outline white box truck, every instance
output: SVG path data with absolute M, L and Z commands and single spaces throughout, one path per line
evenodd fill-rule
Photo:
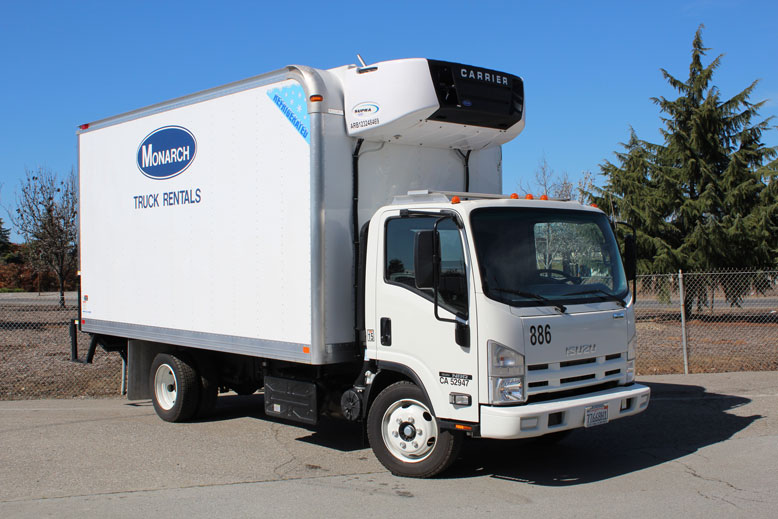
M 429 477 L 445 469 L 454 460 L 464 436 L 507 439 L 554 435 L 640 413 L 648 406 L 649 388 L 635 383 L 635 317 L 628 279 L 634 278 L 634 245 L 627 240 L 623 262 L 611 222 L 601 210 L 570 201 L 532 200 L 502 195 L 501 146 L 518 135 L 525 125 L 524 82 L 514 74 L 423 58 L 323 70 L 294 66 L 88 124 L 79 128 L 81 328 L 107 349 L 118 350 L 128 360 L 128 398 L 151 399 L 161 419 L 180 422 L 209 413 L 220 391 L 251 393 L 263 388 L 266 414 L 314 425 L 322 414 L 363 422 L 374 454 L 395 475 Z

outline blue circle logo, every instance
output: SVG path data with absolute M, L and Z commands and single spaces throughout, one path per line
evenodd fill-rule
M 138 149 L 137 156 L 137 164 L 141 172 L 150 179 L 161 180 L 172 178 L 184 172 L 192 163 L 196 154 L 196 141 L 191 131 L 179 126 L 166 126 L 155 130 L 145 137 Z

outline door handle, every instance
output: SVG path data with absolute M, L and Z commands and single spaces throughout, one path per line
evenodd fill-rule
M 386 317 L 382 317 L 380 321 L 380 336 L 381 345 L 386 346 L 391 346 L 391 319 Z

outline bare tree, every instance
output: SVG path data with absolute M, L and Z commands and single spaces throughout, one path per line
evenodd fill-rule
M 591 202 L 591 197 L 590 193 L 594 190 L 595 186 L 594 181 L 594 176 L 591 171 L 582 171 L 582 175 L 578 182 L 576 191 L 577 199 L 581 204 L 585 204 Z
M 77 266 L 77 243 L 78 231 L 77 227 L 78 195 L 76 176 L 73 169 L 65 180 L 59 180 L 57 174 L 47 169 L 39 167 L 36 171 L 26 170 L 26 178 L 20 182 L 20 189 L 17 195 L 17 205 L 16 214 L 11 220 L 27 243 L 28 261 L 38 271 L 52 271 L 56 276 L 59 284 L 60 306 L 65 307 L 64 293 L 66 280 L 75 273 Z
M 526 186 L 524 185 L 524 181 L 519 181 L 519 190 L 525 195 L 532 193 L 540 196 L 544 195 L 548 196 L 552 196 L 556 187 L 556 174 L 550 167 L 545 157 L 545 155 L 540 161 L 536 170 L 535 171 L 534 186 L 536 189 L 536 193 L 533 193 L 533 183 L 528 182 Z M 538 194 L 537 190 L 541 191 Z

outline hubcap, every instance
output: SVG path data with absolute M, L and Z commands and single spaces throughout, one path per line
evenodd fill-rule
M 160 407 L 166 411 L 171 409 L 175 404 L 177 393 L 177 382 L 172 368 L 167 364 L 161 364 L 156 371 L 154 380 L 155 394 L 156 400 Z
M 413 463 L 421 461 L 430 455 L 435 445 L 437 432 L 437 424 L 426 406 L 419 401 L 407 399 L 396 402 L 387 409 L 382 419 L 382 435 L 384 443 L 392 455 L 401 461 Z

